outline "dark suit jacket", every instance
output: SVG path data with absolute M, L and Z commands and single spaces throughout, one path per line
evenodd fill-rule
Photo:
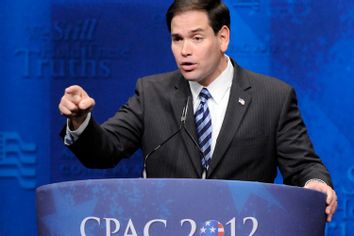
M 241 68 L 234 63 L 235 72 L 231 89 L 229 102 L 222 127 L 215 148 L 207 176 L 209 178 L 273 182 L 277 172 L 275 167 L 279 166 L 284 179 L 284 183 L 294 185 L 303 186 L 306 181 L 313 178 L 319 178 L 331 185 L 330 177 L 328 172 L 314 151 L 298 109 L 296 96 L 294 90 L 286 84 L 276 79 L 257 74 Z M 106 168 L 113 167 L 123 158 L 128 157 L 140 148 L 147 154 L 179 128 L 181 114 L 188 98 L 191 94 L 189 84 L 178 71 L 174 72 L 146 77 L 138 80 L 134 96 L 111 118 L 99 127 L 92 118 L 88 126 L 77 141 L 69 147 L 84 165 L 90 168 Z M 179 178 L 200 178 L 202 171 L 199 151 L 184 130 L 146 160 L 148 177 Z M 197 140 L 192 109 L 189 109 L 186 123 L 186 127 Z M 239 97 L 246 102 L 243 106 L 239 101 Z M 188 107 L 192 108 L 192 98 Z

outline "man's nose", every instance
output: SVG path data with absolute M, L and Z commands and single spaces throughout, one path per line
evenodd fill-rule
M 181 55 L 184 56 L 188 56 L 192 54 L 192 51 L 190 43 L 188 40 L 185 40 L 182 45 L 181 51 Z

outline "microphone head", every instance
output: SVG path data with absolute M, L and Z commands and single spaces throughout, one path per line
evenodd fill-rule
M 186 105 L 184 107 L 182 112 L 181 121 L 182 124 L 185 124 L 188 112 L 188 108 L 189 104 L 190 96 L 188 96 L 187 99 Z

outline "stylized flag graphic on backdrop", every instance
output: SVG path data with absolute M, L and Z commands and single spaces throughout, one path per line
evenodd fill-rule
M 224 236 L 224 229 L 223 225 L 219 222 L 215 220 L 209 220 L 204 223 L 200 229 L 200 235 L 203 236 Z
M 36 170 L 35 166 L 36 162 L 36 145 L 32 143 L 24 143 L 18 134 L 14 132 L 0 132 L 0 179 L 9 178 L 16 178 L 18 181 L 21 187 L 28 189 L 32 189 L 36 187 Z

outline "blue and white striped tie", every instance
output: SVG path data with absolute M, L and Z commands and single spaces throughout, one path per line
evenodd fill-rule
M 202 165 L 205 170 L 208 170 L 209 166 L 212 156 L 211 150 L 212 134 L 212 125 L 210 113 L 208 107 L 207 100 L 212 96 L 206 88 L 203 88 L 200 93 L 199 95 L 200 101 L 200 103 L 197 110 L 195 114 L 195 121 L 197 132 L 199 143 L 199 145 L 204 155 L 203 156 L 201 161 Z

